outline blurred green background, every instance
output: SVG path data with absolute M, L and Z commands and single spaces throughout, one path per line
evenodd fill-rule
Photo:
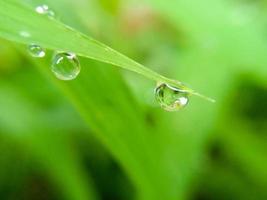
M 160 200 L 188 199 L 193 200 L 227 200 L 231 199 L 254 200 L 267 199 L 267 67 L 267 0 L 145 0 L 23 0 L 33 7 L 46 3 L 56 14 L 59 20 L 76 29 L 95 38 L 139 62 L 162 74 L 182 81 L 195 90 L 217 99 L 215 104 L 192 96 L 189 106 L 179 112 L 171 113 L 162 110 L 154 99 L 153 92 L 156 84 L 140 76 L 109 65 L 87 59 L 80 58 L 82 69 L 80 76 L 75 81 L 65 82 L 56 79 L 49 68 L 52 52 L 44 59 L 33 59 L 26 52 L 27 47 L 0 39 L 0 200 L 97 200 L 123 200 L 127 199 Z

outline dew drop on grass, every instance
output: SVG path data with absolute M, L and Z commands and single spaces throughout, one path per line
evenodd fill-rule
M 32 57 L 41 58 L 45 56 L 45 51 L 41 46 L 34 44 L 32 44 L 28 46 L 28 51 Z
M 20 30 L 19 35 L 25 38 L 27 38 L 31 37 L 31 34 L 29 32 L 25 31 L 21 31 Z
M 74 53 L 70 53 L 62 52 L 60 53 L 58 53 L 53 57 L 51 69 L 52 71 L 58 79 L 63 80 L 72 80 L 76 78 L 79 74 L 81 69 L 79 61 L 77 57 Z
M 49 17 L 54 18 L 55 16 L 54 10 L 53 12 L 49 7 L 50 6 L 48 6 L 44 4 L 44 5 L 37 6 L 35 9 L 37 13 L 41 14 L 46 15 Z
M 189 95 L 188 93 L 184 91 L 179 89 L 180 88 L 173 87 L 167 84 L 163 83 L 158 86 L 157 87 L 155 90 L 155 96 L 157 101 L 164 110 L 169 111 L 177 111 L 183 108 L 188 104 L 189 100 Z

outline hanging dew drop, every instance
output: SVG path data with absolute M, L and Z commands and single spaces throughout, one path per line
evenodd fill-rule
M 35 10 L 36 10 L 36 12 L 40 14 L 47 15 L 49 17 L 54 18 L 55 16 L 54 10 L 53 12 L 49 7 L 50 6 L 44 5 L 39 5 L 41 6 L 37 6 Z
M 186 92 L 175 87 L 169 86 L 168 84 L 162 83 L 164 84 L 160 84 L 155 90 L 155 96 L 157 101 L 164 110 L 169 111 L 177 111 L 183 108 L 188 104 L 189 100 L 189 94 Z
M 64 52 L 62 53 L 58 53 L 53 57 L 51 69 L 52 71 L 58 79 L 63 80 L 72 80 L 76 78 L 79 74 L 81 69 L 79 61 L 76 55 L 72 53 L 68 53 Z
M 43 58 L 45 56 L 45 52 L 43 48 L 41 46 L 34 44 L 32 44 L 28 46 L 28 51 L 32 57 L 41 58 Z

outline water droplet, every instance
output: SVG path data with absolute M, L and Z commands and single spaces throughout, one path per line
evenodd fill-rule
M 157 101 L 164 110 L 169 111 L 177 111 L 181 109 L 187 105 L 189 101 L 189 94 L 186 92 L 175 87 L 169 86 L 168 84 L 162 83 L 164 84 L 160 84 L 155 90 L 155 96 Z
M 76 55 L 72 53 L 61 52 L 63 53 L 58 53 L 54 56 L 51 69 L 52 71 L 58 79 L 63 80 L 72 80 L 76 78 L 79 74 L 81 69 L 79 61 Z
M 34 44 L 32 44 L 28 46 L 28 50 L 31 56 L 39 58 L 41 58 L 45 56 L 45 51 L 41 46 Z
M 27 38 L 31 37 L 31 34 L 29 32 L 25 31 L 21 31 L 19 32 L 20 36 L 21 36 L 25 38 Z
M 54 11 L 53 11 L 48 7 L 50 6 L 44 5 L 39 5 L 41 6 L 37 6 L 35 10 L 36 10 L 36 12 L 40 14 L 47 15 L 49 17 L 54 18 L 55 14 Z

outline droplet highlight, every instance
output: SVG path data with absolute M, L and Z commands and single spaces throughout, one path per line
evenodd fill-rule
M 75 79 L 79 74 L 81 69 L 80 64 L 80 63 L 77 57 L 74 53 L 70 53 L 62 52 L 63 53 L 58 53 L 53 57 L 51 69 L 54 74 L 58 79 L 67 81 Z
M 172 112 L 173 111 L 178 111 L 183 108 L 188 104 L 189 100 L 189 93 L 182 90 L 178 88 L 170 86 L 170 85 L 164 83 L 157 86 L 157 88 L 155 90 L 155 97 L 157 101 L 164 110 Z
M 40 46 L 35 44 L 32 44 L 28 46 L 28 51 L 32 57 L 41 58 L 45 57 L 45 53 L 46 54 L 44 49 Z
M 44 5 L 37 6 L 35 9 L 37 13 L 41 14 L 46 15 L 49 17 L 54 18 L 55 16 L 54 10 L 53 12 L 49 7 L 49 6 L 44 4 Z

